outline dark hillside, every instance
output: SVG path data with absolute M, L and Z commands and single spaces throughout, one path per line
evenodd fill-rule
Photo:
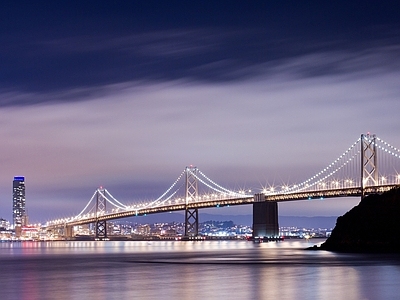
M 338 218 L 335 227 L 327 241 L 321 245 L 320 249 L 335 251 L 346 252 L 400 252 L 400 189 L 398 188 L 379 195 L 371 195 L 366 197 L 356 206 L 344 215 Z

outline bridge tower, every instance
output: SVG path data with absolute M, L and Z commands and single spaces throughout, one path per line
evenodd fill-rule
M 198 170 L 197 167 L 190 166 L 185 169 L 186 176 L 185 183 L 186 194 L 185 197 L 185 230 L 184 237 L 194 236 L 198 236 L 198 208 L 188 208 L 188 204 L 197 200 L 198 198 L 198 185 L 197 174 Z
M 96 197 L 96 211 L 95 234 L 95 238 L 99 240 L 102 240 L 107 239 L 107 225 L 105 220 L 99 220 L 99 216 L 106 212 L 106 204 L 105 191 L 101 186 L 98 190 L 97 188 Z
M 376 135 L 372 135 L 368 134 L 362 134 L 361 137 L 361 188 L 362 198 L 364 198 L 364 188 L 368 186 L 373 186 L 378 185 L 379 181 L 379 174 L 378 169 L 377 158 Z

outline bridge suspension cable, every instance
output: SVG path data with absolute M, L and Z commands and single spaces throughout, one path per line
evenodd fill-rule
M 178 177 L 170 187 L 159 197 L 155 200 L 146 205 L 145 207 L 152 207 L 152 205 L 158 202 L 174 188 L 183 176 L 185 173 L 185 169 Z M 162 201 L 164 203 L 170 199 L 176 194 L 179 189 L 177 189 L 168 198 Z
M 199 181 L 211 189 L 215 191 L 224 195 L 234 196 L 241 197 L 245 196 L 249 196 L 251 197 L 253 195 L 247 195 L 235 192 L 227 189 L 223 187 L 216 183 L 199 170 L 198 169 L 198 174 L 199 174 L 206 180 L 204 180 L 195 174 L 193 174 Z M 208 182 L 208 183 L 206 182 L 207 180 Z
M 344 167 L 348 165 L 352 161 L 353 161 L 355 157 L 359 155 L 360 150 L 356 150 L 356 146 L 360 143 L 361 139 L 360 138 L 355 142 L 344 152 L 336 159 L 326 167 L 308 179 L 299 184 L 293 186 L 283 190 L 283 193 L 290 193 L 304 190 L 316 185 L 322 182 L 335 174 Z
M 283 201 L 284 197 L 291 197 L 295 194 L 323 192 L 323 195 L 332 195 L 332 193 L 353 191 L 358 188 L 365 189 L 367 193 L 389 188 L 400 185 L 400 175 L 395 168 L 400 169 L 399 161 L 400 157 L 400 149 L 395 147 L 374 135 L 364 134 L 344 152 L 327 166 L 311 177 L 301 183 L 290 186 L 283 186 L 280 191 L 272 189 L 269 191 L 265 190 L 264 194 L 273 197 L 277 196 L 276 201 Z M 216 183 L 197 168 L 187 167 L 161 196 L 145 204 L 129 206 L 119 201 L 106 189 L 101 188 L 96 190 L 86 205 L 79 214 L 74 217 L 55 220 L 52 224 L 61 224 L 69 222 L 81 224 L 88 221 L 96 215 L 110 214 L 114 219 L 121 209 L 125 215 L 132 215 L 140 213 L 156 212 L 169 210 L 169 206 L 175 209 L 185 203 L 187 207 L 190 202 L 204 202 L 202 207 L 206 207 L 208 201 L 215 203 L 215 199 L 228 201 L 232 200 L 247 200 L 242 203 L 249 203 L 247 197 L 254 197 L 243 192 L 232 191 Z M 188 197 L 188 187 L 182 192 L 184 174 L 191 179 L 192 195 Z M 197 186 L 198 182 L 205 186 L 207 191 L 200 196 Z M 106 201 L 118 210 L 108 213 L 105 208 Z M 103 208 L 100 212 L 97 207 L 101 199 Z M 356 158 L 361 156 L 361 160 Z M 195 210 L 198 208 L 189 208 Z
M 108 202 L 113 205 L 123 209 L 127 209 L 129 207 L 125 205 L 119 201 L 115 198 L 113 196 L 111 193 L 109 193 L 107 189 L 104 189 L 105 193 L 114 201 L 118 204 L 119 204 L 119 206 L 113 203 L 105 197 Z
M 88 207 L 95 197 L 97 192 L 97 190 L 96 190 L 93 195 L 89 201 L 79 214 L 76 216 L 75 217 L 75 218 L 79 218 L 85 211 Z
M 392 150 L 389 150 L 383 146 L 379 145 L 381 144 L 376 143 L 376 145 L 379 149 L 383 150 L 389 154 L 395 157 L 400 158 L 400 150 L 379 138 L 377 137 L 376 139 L 380 142 L 382 143 L 391 149 Z

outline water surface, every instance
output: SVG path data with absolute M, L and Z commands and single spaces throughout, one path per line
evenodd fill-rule
M 39 299 L 149 299 L 289 299 L 399 299 L 400 263 L 400 255 L 342 254 L 320 251 L 305 251 L 304 248 L 313 245 L 312 241 L 290 240 L 285 242 L 256 244 L 244 241 L 218 241 L 184 242 L 175 241 L 133 242 L 122 241 L 94 242 L 87 241 L 77 242 L 48 242 L 0 243 L 0 260 L 1 280 L 0 299 L 34 300 Z

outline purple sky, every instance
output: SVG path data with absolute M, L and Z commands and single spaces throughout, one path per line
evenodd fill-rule
M 51 3 L 2 4 L 0 11 L 0 166 L 0 217 L 12 220 L 12 178 L 25 175 L 27 206 L 31 221 L 36 222 L 77 213 L 84 207 L 98 185 L 104 185 L 120 202 L 157 198 L 168 188 L 187 165 L 194 164 L 216 182 L 230 189 L 250 188 L 255 191 L 268 182 L 300 182 L 313 175 L 336 158 L 365 132 L 371 132 L 400 148 L 400 31 L 399 6 L 396 1 L 384 1 L 378 5 L 368 5 L 363 2 L 311 3 L 304 5 L 292 0 L 281 4 L 260 4 L 231 1 L 205 4 L 173 1 L 162 4 L 150 1 L 131 4 L 123 2 L 105 4 L 72 2 L 64 5 Z M 358 203 L 359 199 L 332 199 L 334 200 L 280 203 L 280 215 L 315 216 L 339 216 Z M 251 206 L 216 209 L 215 213 L 246 214 L 251 212 Z

